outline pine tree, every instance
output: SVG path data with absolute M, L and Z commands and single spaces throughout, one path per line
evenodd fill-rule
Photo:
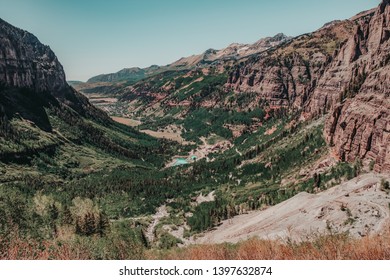
M 83 227 L 82 229 L 85 235 L 89 236 L 97 232 L 96 224 L 96 221 L 95 216 L 93 213 L 87 212 L 89 213 L 85 214 L 83 223 Z
M 62 213 L 62 217 L 61 220 L 63 224 L 65 224 L 69 225 L 73 224 L 73 220 L 74 221 L 71 213 L 68 207 L 69 206 L 65 206 Z
M 109 230 L 110 225 L 109 221 L 107 217 L 104 213 L 99 213 L 99 218 L 97 228 L 97 232 L 99 233 L 101 237 Z
M 75 226 L 75 230 L 76 234 L 81 235 L 85 234 L 84 233 L 82 229 L 82 223 L 81 218 L 78 217 L 76 220 Z
M 58 209 L 54 203 L 49 206 L 49 213 L 51 221 L 56 221 L 58 219 L 59 213 Z

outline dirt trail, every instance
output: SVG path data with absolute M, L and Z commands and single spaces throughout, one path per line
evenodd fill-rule
M 166 205 L 163 205 L 158 208 L 156 213 L 152 216 L 153 220 L 151 224 L 149 225 L 145 234 L 150 243 L 152 243 L 153 242 L 155 238 L 154 233 L 155 228 L 161 219 L 168 216 L 169 214 L 167 211 Z
M 230 220 L 225 222 L 215 230 L 207 233 L 203 237 L 198 239 L 196 243 L 207 243 L 236 242 L 256 236 L 266 239 L 276 239 L 302 241 L 315 237 L 315 235 L 333 232 L 349 232 L 351 236 L 358 237 L 381 231 L 389 224 L 390 213 L 389 208 L 390 196 L 381 190 L 380 183 L 382 176 L 389 180 L 390 176 L 379 175 L 372 173 L 363 175 L 318 194 L 301 193 L 286 201 L 262 211 L 258 211 L 245 215 L 237 216 Z

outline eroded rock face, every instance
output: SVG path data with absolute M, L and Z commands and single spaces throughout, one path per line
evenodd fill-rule
M 341 98 L 343 102 L 335 104 L 325 127 L 325 135 L 333 150 L 340 158 L 349 161 L 353 161 L 357 158 L 375 162 L 375 171 L 390 172 L 390 39 L 390 8 L 389 1 L 385 0 L 375 11 L 373 16 L 360 21 L 348 43 L 341 51 L 345 55 L 334 61 L 335 65 L 345 65 L 341 67 L 335 67 L 328 70 L 341 79 L 342 77 L 350 82 L 332 94 L 333 98 L 337 95 L 348 95 Z M 324 93 L 319 87 L 318 94 Z
M 62 66 L 55 55 L 48 46 L 42 45 L 36 37 L 26 31 L 16 28 L 0 19 L 0 82 L 7 86 L 22 88 L 29 88 L 39 92 L 44 91 L 59 92 L 67 86 L 65 78 L 65 74 Z
M 358 158 L 376 162 L 374 166 L 376 171 L 390 172 L 390 106 L 388 98 L 384 95 L 380 96 L 373 94 L 362 94 L 353 99 L 349 100 L 335 109 L 333 114 L 326 123 L 325 132 L 327 140 L 331 144 L 334 151 L 342 160 L 353 161 Z
M 292 53 L 282 58 L 276 55 L 248 63 L 243 67 L 238 66 L 230 75 L 228 83 L 229 87 L 239 94 L 242 92 L 251 92 L 256 93 L 259 98 L 267 100 L 271 107 L 283 107 L 302 108 L 315 84 L 327 59 L 326 54 L 318 53 L 312 57 L 312 60 L 306 59 L 301 53 Z
M 349 20 L 333 22 L 313 33 L 294 38 L 291 42 L 257 58 L 247 61 L 232 71 L 227 84 L 236 92 L 253 92 L 267 100 L 270 106 L 279 106 L 294 110 L 302 110 L 301 119 L 306 120 L 325 114 L 329 114 L 324 131 L 325 136 L 335 155 L 343 160 L 354 161 L 358 158 L 368 162 L 375 161 L 375 170 L 390 172 L 390 145 L 389 141 L 390 97 L 390 0 L 385 0 L 375 9 L 361 13 Z
M 35 36 L 28 32 L 15 27 L 0 19 L 0 87 L 19 89 L 28 89 L 31 93 L 29 97 L 31 100 L 25 104 L 19 100 L 23 100 L 19 92 L 14 93 L 14 96 L 9 96 L 5 99 L 8 103 L 0 105 L 7 107 L 5 109 L 11 117 L 16 112 L 20 113 L 24 111 L 23 117 L 35 121 L 33 110 L 38 110 L 40 106 L 49 106 L 49 104 L 58 107 L 60 103 L 69 107 L 76 111 L 78 114 L 106 121 L 111 121 L 107 115 L 90 104 L 86 97 L 77 92 L 67 84 L 63 68 L 53 51 L 49 47 L 42 44 Z
M 271 106 L 278 107 L 282 106 L 294 110 L 301 110 L 308 107 L 307 104 L 311 102 L 313 93 L 317 88 L 326 70 L 340 50 L 343 45 L 345 45 L 355 25 L 353 21 L 338 21 L 327 24 L 322 28 L 315 32 L 297 37 L 286 43 L 278 47 L 256 57 L 250 58 L 237 66 L 230 74 L 227 85 L 238 94 L 241 92 L 253 92 L 262 98 L 267 100 Z M 305 111 L 309 118 L 323 113 L 329 106 L 327 94 L 322 96 L 315 106 L 309 106 L 314 111 L 308 110 Z M 333 90 L 334 82 L 329 90 Z

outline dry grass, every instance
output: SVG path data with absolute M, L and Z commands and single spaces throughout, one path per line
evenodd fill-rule
M 112 259 L 116 260 L 129 259 L 143 259 L 145 258 L 143 253 L 145 249 L 141 246 L 136 245 L 132 242 L 118 238 L 118 236 L 108 239 L 103 239 L 98 236 L 86 237 L 74 237 L 68 240 L 39 240 L 28 238 L 20 238 L 18 233 L 15 231 L 6 238 L 0 238 L 0 260 L 91 260 Z
M 141 124 L 141 121 L 136 120 L 128 118 L 120 117 L 111 117 L 113 120 L 117 122 L 131 127 L 135 127 Z
M 352 239 L 345 235 L 332 235 L 320 237 L 313 242 L 291 243 L 284 243 L 276 241 L 266 241 L 257 239 L 253 239 L 237 244 L 201 245 L 195 245 L 179 249 L 172 249 L 167 251 L 155 250 L 149 250 L 143 253 L 141 258 L 152 259 L 185 260 L 303 260 L 390 260 L 390 230 L 384 234 L 360 239 Z M 7 240 L 0 240 L 0 259 L 25 260 L 47 259 L 68 260 L 78 260 L 95 259 L 94 248 L 78 242 L 73 242 L 61 243 L 57 241 L 44 241 L 40 242 L 31 240 L 22 239 L 15 236 L 11 239 Z M 122 244 L 123 246 L 113 248 L 117 253 L 108 258 L 126 259 L 132 254 L 126 245 Z
M 151 130 L 141 130 L 141 132 L 145 133 L 153 137 L 163 139 L 168 139 L 183 144 L 190 144 L 190 142 L 185 141 L 183 137 L 182 139 L 181 132 L 181 131 L 178 127 L 177 132 L 169 131 L 156 131 L 158 132 Z
M 172 250 L 167 252 L 154 253 L 149 255 L 150 258 L 168 259 L 197 260 L 295 260 L 390 260 L 390 230 L 386 234 L 369 237 L 365 237 L 361 239 L 352 239 L 345 235 L 332 235 L 320 237 L 313 242 L 291 243 L 286 243 L 275 241 L 266 241 L 257 239 L 253 239 L 234 245 L 229 244 L 209 245 L 198 245 L 185 248 Z
M 61 260 L 88 259 L 88 254 L 79 249 L 73 248 L 71 246 L 56 244 L 52 242 L 47 241 L 37 242 L 39 241 L 26 240 L 16 237 L 11 240 L 5 241 L 0 239 L 0 260 L 48 260 L 52 259 Z

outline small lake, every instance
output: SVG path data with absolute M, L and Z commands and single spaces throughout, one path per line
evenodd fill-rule
M 174 164 L 173 166 L 178 166 L 182 165 L 189 164 L 189 163 L 186 159 L 182 158 L 178 158 Z

